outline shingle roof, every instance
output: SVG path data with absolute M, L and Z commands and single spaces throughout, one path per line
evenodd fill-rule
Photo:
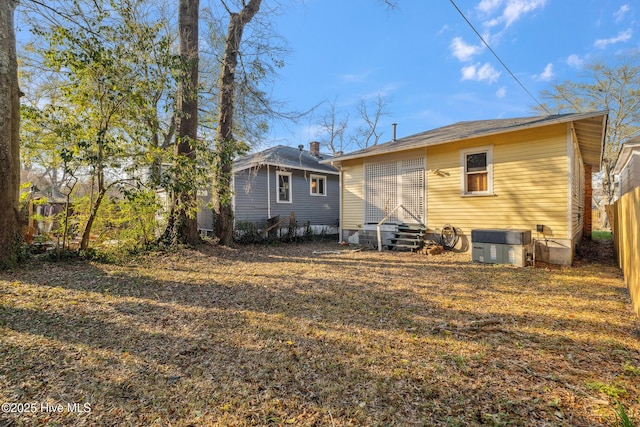
M 576 113 L 530 117 L 501 119 L 470 121 L 464 121 L 409 136 L 335 157 L 329 160 L 323 160 L 322 163 L 345 160 L 419 148 L 432 145 L 443 144 L 473 138 L 549 125 L 556 123 L 576 122 L 576 132 L 586 163 L 598 167 L 600 163 L 608 112 L 604 111 L 587 113 Z
M 233 167 L 234 172 L 236 172 L 261 165 L 268 165 L 285 168 L 298 169 L 333 174 L 338 174 L 337 169 L 328 164 L 323 164 L 319 163 L 321 160 L 330 159 L 331 156 L 323 154 L 318 158 L 311 155 L 308 150 L 288 146 L 278 145 L 236 160 Z

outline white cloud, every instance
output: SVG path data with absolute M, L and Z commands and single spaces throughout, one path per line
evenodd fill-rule
M 630 8 L 628 4 L 624 4 L 612 15 L 615 17 L 615 21 L 618 22 L 622 21 L 627 12 L 631 9 Z
M 481 52 L 482 47 L 477 45 L 471 45 L 467 44 L 463 41 L 461 37 L 457 37 L 452 40 L 450 47 L 454 56 L 461 61 L 467 61 L 471 59 L 475 55 Z
M 508 27 L 526 14 L 546 6 L 547 0 L 507 0 L 504 8 L 499 16 L 488 19 L 482 23 L 487 27 L 494 27 L 503 24 Z M 494 15 L 505 3 L 503 0 L 483 0 L 477 5 L 477 10 L 489 16 Z
M 566 63 L 570 66 L 574 68 L 582 68 L 584 62 L 585 61 L 576 54 L 572 54 L 567 58 Z
M 362 83 L 367 81 L 369 76 L 372 74 L 372 70 L 365 70 L 365 71 L 358 73 L 347 74 L 343 74 L 338 76 L 340 80 L 344 82 L 351 83 Z
M 462 78 L 461 80 L 486 81 L 489 83 L 493 83 L 498 80 L 501 73 L 493 68 L 489 63 L 485 63 L 484 65 L 480 66 L 480 64 L 466 66 L 461 69 L 462 74 Z
M 608 45 L 628 41 L 632 36 L 632 30 L 628 28 L 628 30 L 620 32 L 617 36 L 606 39 L 597 39 L 594 43 L 594 47 L 605 49 Z
M 481 12 L 487 14 L 493 13 L 498 7 L 502 4 L 503 0 L 482 0 L 478 5 L 476 8 Z
M 548 63 L 542 73 L 537 75 L 534 75 L 534 79 L 540 81 L 550 81 L 554 76 L 553 68 L 553 64 L 552 63 Z
M 546 0 L 512 0 L 508 2 L 508 3 L 503 13 L 503 17 L 505 21 L 505 25 L 508 27 L 514 22 L 520 19 L 521 16 L 542 7 L 546 4 Z
M 447 32 L 451 29 L 448 25 L 445 24 L 437 33 L 437 35 L 441 35 Z
M 507 94 L 506 88 L 505 86 L 501 86 L 496 92 L 496 97 L 501 99 L 506 97 L 506 92 Z
M 388 98 L 400 88 L 404 85 L 399 82 L 390 82 L 381 87 L 374 91 L 362 94 L 359 99 L 369 100 L 367 99 L 375 99 L 379 97 Z

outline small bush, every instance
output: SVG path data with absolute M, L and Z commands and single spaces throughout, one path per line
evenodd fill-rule
M 238 221 L 236 224 L 235 233 L 234 233 L 236 242 L 243 244 L 259 243 L 263 240 L 259 232 L 256 224 L 249 221 Z

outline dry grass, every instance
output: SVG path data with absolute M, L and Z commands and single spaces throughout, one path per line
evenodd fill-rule
M 171 255 L 153 254 L 120 266 L 86 262 L 32 264 L 22 271 L 0 274 L 0 402 L 37 403 L 37 411 L 27 414 L 0 413 L 0 425 L 151 425 L 164 426 L 229 425 L 363 426 L 388 425 L 492 425 L 579 426 L 616 425 L 615 402 L 620 401 L 637 423 L 640 418 L 640 339 L 620 272 L 611 262 L 582 263 L 572 268 L 517 268 L 471 264 L 468 256 L 448 253 L 434 257 L 407 253 L 347 252 L 340 254 L 313 254 L 317 251 L 343 249 L 333 244 L 227 248 L 208 246 Z M 67 403 L 89 403 L 91 412 L 81 414 L 67 410 Z M 64 405 L 63 413 L 47 413 L 40 404 Z

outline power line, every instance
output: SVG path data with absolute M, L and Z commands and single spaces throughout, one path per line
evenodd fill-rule
M 510 69 L 502 60 L 478 31 L 475 27 L 464 14 L 461 10 L 457 5 L 454 0 L 450 0 L 451 3 L 462 17 L 476 34 L 488 49 L 511 76 L 526 93 L 548 114 L 551 115 L 553 114 L 541 103 L 538 100 L 524 85 L 515 75 Z

